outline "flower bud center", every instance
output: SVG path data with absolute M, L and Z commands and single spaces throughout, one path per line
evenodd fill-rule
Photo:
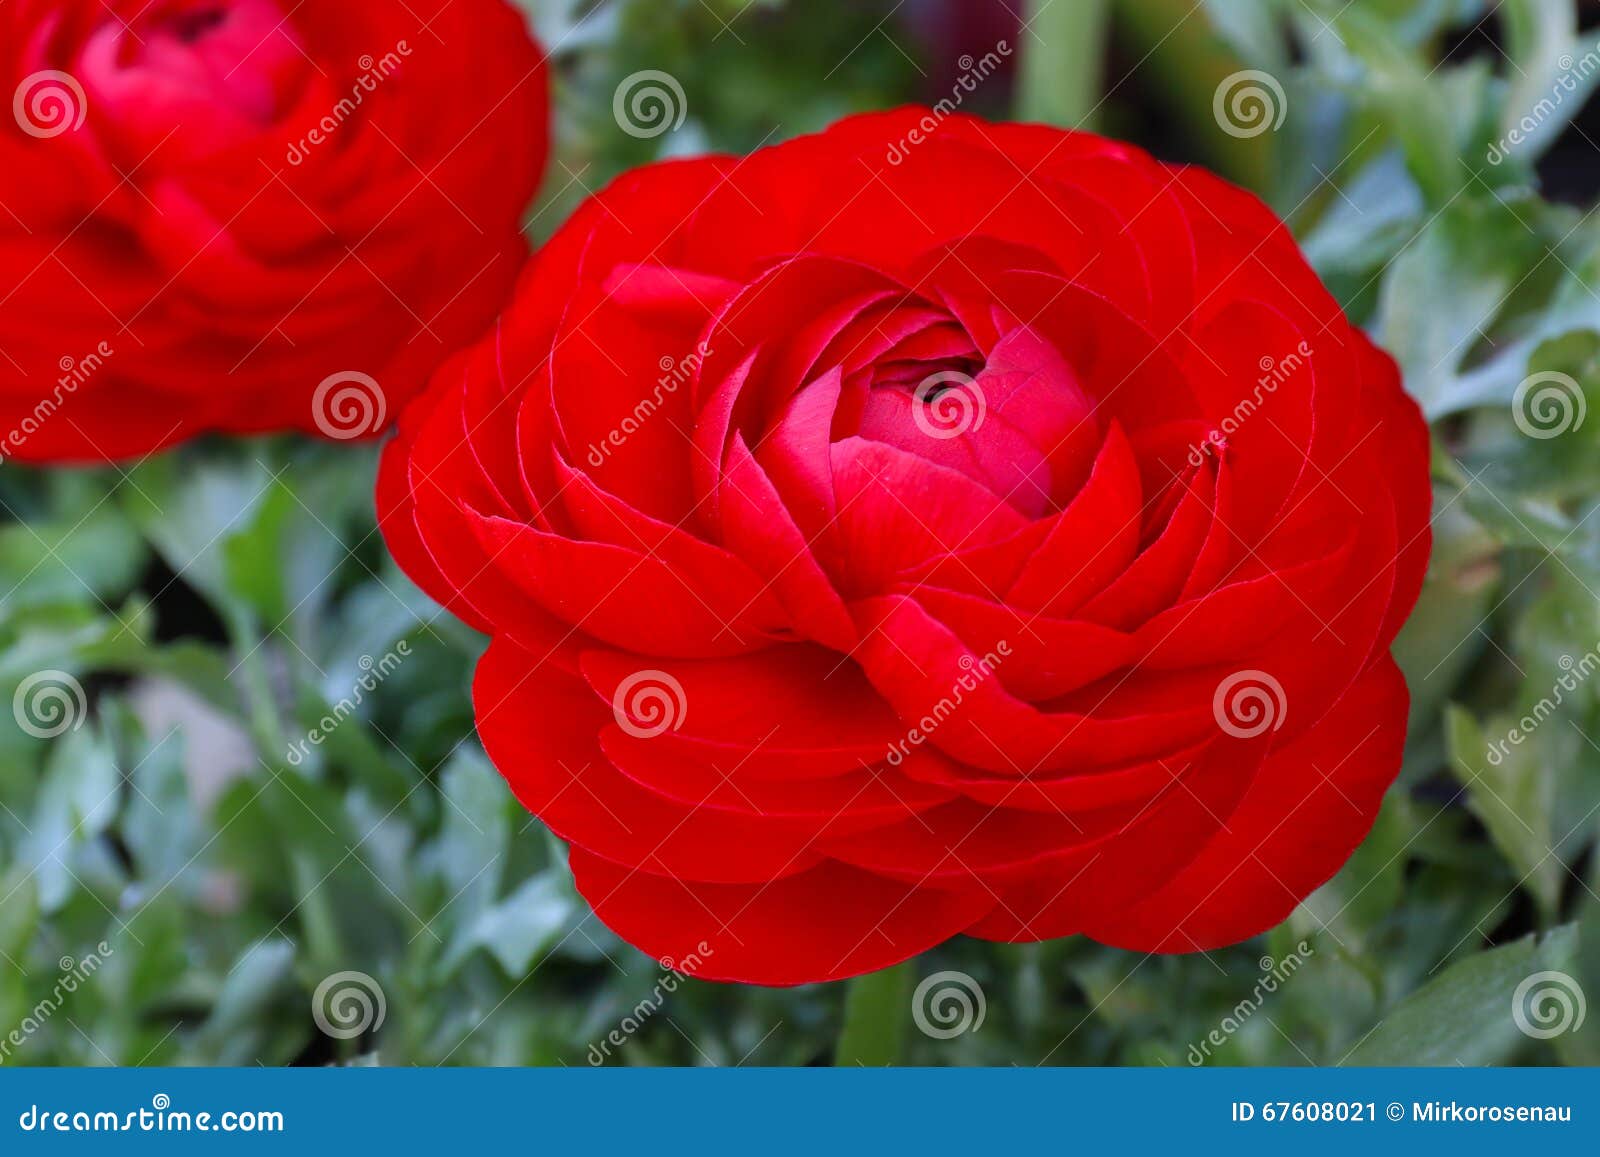
M 177 12 L 167 15 L 164 22 L 174 37 L 186 44 L 193 44 L 227 20 L 227 10 L 220 6 L 206 6 Z
M 136 149 L 161 147 L 161 160 L 203 157 L 233 146 L 274 123 L 301 90 L 310 67 L 278 0 L 174 0 L 156 5 L 128 25 L 108 21 L 85 43 L 81 65 L 92 106 L 121 123 Z

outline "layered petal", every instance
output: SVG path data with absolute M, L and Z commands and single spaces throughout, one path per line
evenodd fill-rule
M 386 454 L 378 499 L 386 534 L 403 566 L 453 611 L 494 638 L 477 674 L 476 708 L 485 747 L 520 799 L 569 844 L 577 884 L 604 923 L 653 956 L 699 961 L 697 976 L 772 984 L 834 979 L 893 964 L 960 933 L 1009 942 L 1080 934 L 1145 952 L 1205 949 L 1270 928 L 1336 869 L 1365 832 L 1401 761 L 1406 692 L 1387 649 L 1417 596 L 1428 555 L 1428 435 L 1391 362 L 1347 322 L 1273 216 L 1249 195 L 1102 138 L 908 109 L 859 117 L 748 157 L 667 162 L 628 173 L 581 208 L 528 271 L 498 332 L 447 369 Z
M 543 172 L 549 133 L 544 53 L 531 39 L 522 13 L 502 0 L 467 0 L 424 15 L 400 0 L 347 5 L 291 4 L 281 0 L 20 0 L 0 8 L 0 80 L 20 111 L 0 132 L 0 353 L 0 456 L 38 462 L 99 463 L 151 453 L 209 430 L 240 434 L 287 429 L 341 441 L 382 434 L 449 356 L 482 335 L 506 300 L 529 250 L 519 227 Z

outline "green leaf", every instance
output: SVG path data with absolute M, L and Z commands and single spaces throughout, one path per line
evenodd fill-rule
M 285 561 L 290 557 L 284 542 L 284 527 L 294 514 L 295 500 L 287 486 L 280 479 L 269 485 L 253 517 L 242 527 L 225 535 L 221 543 L 222 570 L 225 588 L 253 610 L 258 620 L 270 626 L 283 622 L 289 611 L 283 573 Z
M 1324 278 L 1341 274 L 1358 275 L 1387 262 L 1426 216 L 1422 197 L 1399 152 L 1390 150 L 1361 169 L 1302 243 L 1307 257 Z
M 226 541 L 249 524 L 274 483 L 268 468 L 252 459 L 232 460 L 206 456 L 199 450 L 145 458 L 130 473 L 130 486 L 121 493 L 124 509 L 149 539 L 173 572 L 221 606 L 229 602 Z
M 140 734 L 127 741 L 130 791 L 121 828 L 122 836 L 142 878 L 162 882 L 173 879 L 193 862 L 193 858 L 205 841 L 205 827 L 195 805 L 184 769 L 184 757 L 189 738 L 177 726 L 150 739 Z M 124 730 L 137 731 L 137 723 L 125 722 Z
M 1393 647 L 1394 656 L 1405 674 L 1413 697 L 1410 721 L 1412 737 L 1437 726 L 1442 706 L 1464 672 L 1470 669 L 1488 642 L 1476 628 L 1488 617 L 1502 589 L 1504 576 L 1499 541 L 1465 512 L 1460 501 L 1439 501 L 1433 521 L 1433 554 L 1419 601 Z
M 426 861 L 442 877 L 451 917 L 463 923 L 470 922 L 492 902 L 506 873 L 505 859 L 510 842 L 511 820 L 507 810 L 508 792 L 505 783 L 482 754 L 464 744 L 439 774 L 443 805 L 439 835 L 428 851 Z
M 553 55 L 565 55 L 602 45 L 616 35 L 619 5 L 594 6 L 587 0 L 514 0 L 515 6 L 524 10 L 540 40 Z M 756 0 L 763 4 L 769 0 Z
M 1376 327 L 1378 342 L 1400 361 L 1408 392 L 1419 401 L 1430 418 L 1491 400 L 1460 385 L 1461 367 L 1507 306 L 1510 293 L 1536 261 L 1538 245 L 1515 216 L 1511 206 L 1497 201 L 1460 200 L 1436 216 L 1418 237 L 1390 266 L 1381 291 Z M 1504 389 L 1504 402 L 1510 402 L 1511 389 Z M 1451 303 L 1448 309 L 1437 308 L 1442 300 Z
M 1554 842 L 1552 815 L 1555 779 L 1542 768 L 1537 746 L 1526 742 L 1528 735 L 1516 724 L 1496 719 L 1492 736 L 1486 737 L 1471 713 L 1455 705 L 1447 708 L 1445 729 L 1452 769 L 1466 790 L 1468 806 L 1481 822 L 1547 917 L 1555 913 L 1564 872 L 1561 861 L 1550 851 Z M 1539 720 L 1548 718 L 1541 710 Z M 1559 687 L 1551 693 L 1560 696 Z
M 509 976 L 519 978 L 526 976 L 535 959 L 565 933 L 569 933 L 584 909 L 573 894 L 567 873 L 551 871 L 529 879 L 503 901 L 483 911 L 460 931 L 440 964 L 446 974 L 454 971 L 471 951 L 480 947 L 487 949 Z
M 916 967 L 914 960 L 848 981 L 844 1020 L 835 1055 L 835 1065 L 876 1067 L 901 1063 L 908 1023 L 911 1014 L 912 988 Z
M 1579 40 L 1577 12 L 1572 0 L 1503 0 L 1498 10 L 1505 27 L 1509 85 L 1501 119 L 1502 139 L 1510 146 L 1505 151 L 1529 164 L 1545 152 L 1582 108 L 1600 81 L 1600 59 L 1595 58 L 1592 44 Z M 1522 138 L 1517 143 L 1506 139 L 1515 131 Z M 1581 62 L 1576 55 L 1587 51 L 1591 56 Z
M 1518 985 L 1536 972 L 1569 969 L 1577 944 L 1576 927 L 1569 925 L 1556 929 L 1541 940 L 1533 936 L 1473 955 L 1451 966 L 1389 1012 L 1342 1063 L 1354 1066 L 1481 1065 L 1504 1063 L 1531 1042 L 1513 1016 L 1513 1001 Z
M 1600 898 L 1596 898 L 1593 892 L 1587 892 L 1582 903 L 1579 921 L 1579 943 L 1577 973 L 1581 990 L 1591 999 L 1600 993 Z M 1600 1011 L 1591 1007 L 1583 1024 L 1575 1027 L 1571 1034 L 1559 1037 L 1556 1042 L 1565 1064 L 1594 1067 L 1600 1063 Z
M 1274 0 L 1204 0 L 1205 10 L 1215 30 L 1241 57 L 1268 71 L 1282 71 L 1289 63 L 1282 13 Z
M 120 808 L 120 775 L 110 742 L 95 729 L 88 726 L 66 732 L 54 745 L 46 766 L 44 780 L 30 823 L 31 830 L 21 856 L 35 870 L 40 907 L 47 913 L 59 911 L 77 885 L 72 864 L 77 852 L 109 827 Z
M 269 939 L 253 943 L 245 950 L 229 972 L 199 1033 L 198 1045 L 219 1065 L 246 1065 L 258 1062 L 267 1035 L 271 1028 L 286 1022 L 270 1015 L 277 997 L 290 989 L 295 951 L 294 943 L 281 939 Z M 309 1000 L 305 1007 L 305 1020 L 309 1023 L 311 1010 Z
M 1518 386 L 1533 371 L 1554 368 L 1566 370 L 1565 339 L 1600 333 L 1600 251 L 1595 230 L 1576 228 L 1551 254 L 1550 263 L 1560 276 L 1550 296 L 1497 342 L 1495 355 L 1468 369 L 1442 389 L 1428 408 L 1431 416 L 1440 416 L 1479 406 L 1511 407 Z M 1576 375 L 1592 392 L 1600 382 L 1600 372 Z M 1525 280 L 1517 286 L 1527 297 Z M 1524 312 L 1529 303 L 1519 302 Z
M 7 610 L 42 601 L 83 599 L 92 602 L 120 597 L 135 581 L 147 558 L 138 532 L 112 503 L 102 502 L 80 515 L 69 513 L 59 520 L 37 520 L 0 527 L 0 594 Z
M 1331 24 L 1341 45 L 1358 64 L 1362 74 L 1351 90 L 1382 119 L 1389 132 L 1398 140 L 1409 167 L 1432 207 L 1444 207 L 1456 197 L 1466 178 L 1457 148 L 1460 132 L 1451 103 L 1442 85 L 1432 80 L 1434 70 L 1382 21 L 1357 6 L 1347 5 L 1333 16 Z M 1324 24 L 1320 19 L 1305 13 L 1296 13 L 1320 40 Z
M 1408 851 L 1420 825 L 1414 814 L 1414 807 L 1402 792 L 1391 792 L 1385 799 L 1371 832 L 1336 876 L 1306 899 L 1301 908 L 1310 916 L 1312 929 L 1332 928 L 1341 942 L 1363 944 L 1390 917 L 1402 899 Z

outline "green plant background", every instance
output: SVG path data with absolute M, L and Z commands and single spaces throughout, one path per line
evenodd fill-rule
M 1421 606 L 1397 648 L 1415 699 L 1407 764 L 1370 837 L 1346 868 L 1275 932 L 1223 952 L 1148 958 L 1073 940 L 1013 947 L 958 940 L 858 990 L 841 1060 L 932 1064 L 1186 1064 L 1214 1029 L 1206 1064 L 1600 1063 L 1600 1015 L 1546 1042 L 1517 1030 L 1512 990 L 1531 973 L 1559 969 L 1600 1000 L 1600 679 L 1581 684 L 1497 765 L 1485 753 L 1600 641 L 1600 222 L 1590 216 L 1600 153 L 1577 114 L 1600 72 L 1584 77 L 1509 161 L 1489 164 L 1489 146 L 1533 111 L 1600 41 L 1567 0 L 1008 0 L 1031 25 L 1005 32 L 1005 4 L 988 1 L 1021 66 L 966 99 L 980 113 L 1087 125 L 1223 171 L 1275 204 L 1345 305 L 1398 359 L 1435 427 L 1436 552 Z M 0 726 L 0 1034 L 25 1021 L 71 959 L 107 947 L 102 967 L 0 1064 L 589 1064 L 592 1048 L 659 989 L 660 968 L 599 926 L 573 891 L 559 844 L 515 804 L 475 742 L 466 688 L 482 640 L 441 612 L 389 562 L 372 521 L 374 449 L 277 438 L 205 442 L 124 467 L 46 472 L 0 466 L 0 697 L 43 668 L 80 678 L 93 705 L 86 724 L 49 742 Z M 846 112 L 946 96 L 953 58 L 993 47 L 926 34 L 930 6 L 771 0 L 524 1 L 554 60 L 559 146 L 530 233 L 547 237 L 587 190 L 656 155 L 749 148 L 818 128 Z M 676 987 L 607 1064 L 827 1064 L 846 1020 L 847 985 L 771 990 L 688 981 Z M 986 994 L 983 1025 L 948 1040 L 905 1029 L 907 990 L 919 975 L 965 971 Z M 1595 415 L 1559 439 L 1529 439 L 1512 423 L 1512 392 L 1531 372 L 1572 374 Z M 611 101 L 621 79 L 644 68 L 670 72 L 686 90 L 686 124 L 652 141 L 619 132 Z M 1212 109 L 1217 85 L 1241 68 L 1264 69 L 1284 87 L 1283 127 L 1246 140 L 1221 132 Z M 325 976 L 367 972 L 386 995 L 382 1027 L 352 1041 L 318 1032 L 311 995 Z M 412 653 L 322 745 L 294 763 L 289 748 L 402 640 Z M 1266 958 L 1284 960 L 1305 942 L 1305 964 L 1257 1009 L 1243 1010 Z

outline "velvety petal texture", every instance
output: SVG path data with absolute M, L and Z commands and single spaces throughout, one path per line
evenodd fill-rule
M 148 453 L 206 431 L 247 432 L 291 429 L 340 440 L 381 434 L 449 354 L 482 335 L 508 297 L 529 251 L 520 227 L 543 170 L 548 144 L 547 69 L 519 11 L 505 0 L 461 0 L 422 13 L 403 0 L 297 4 L 287 0 L 11 0 L 0 6 L 0 90 L 15 96 L 10 116 L 0 118 L 0 459 L 96 463 Z
M 1077 934 L 1140 951 L 1183 952 L 1223 945 L 1268 929 L 1339 868 L 1365 834 L 1401 762 L 1408 694 L 1388 648 L 1418 594 L 1429 551 L 1428 433 L 1392 362 L 1349 323 L 1268 209 L 1218 180 L 1090 135 L 906 110 L 863 116 L 748 157 L 668 161 L 627 174 L 586 203 L 531 264 L 495 333 L 445 366 L 385 452 L 379 498 L 382 528 L 402 566 L 439 601 L 494 639 L 478 670 L 474 701 L 483 744 L 521 801 L 571 845 L 575 879 L 602 921 L 649 954 L 676 959 L 697 951 L 703 977 L 781 985 L 835 979 L 891 965 L 958 934 L 1015 942 Z

